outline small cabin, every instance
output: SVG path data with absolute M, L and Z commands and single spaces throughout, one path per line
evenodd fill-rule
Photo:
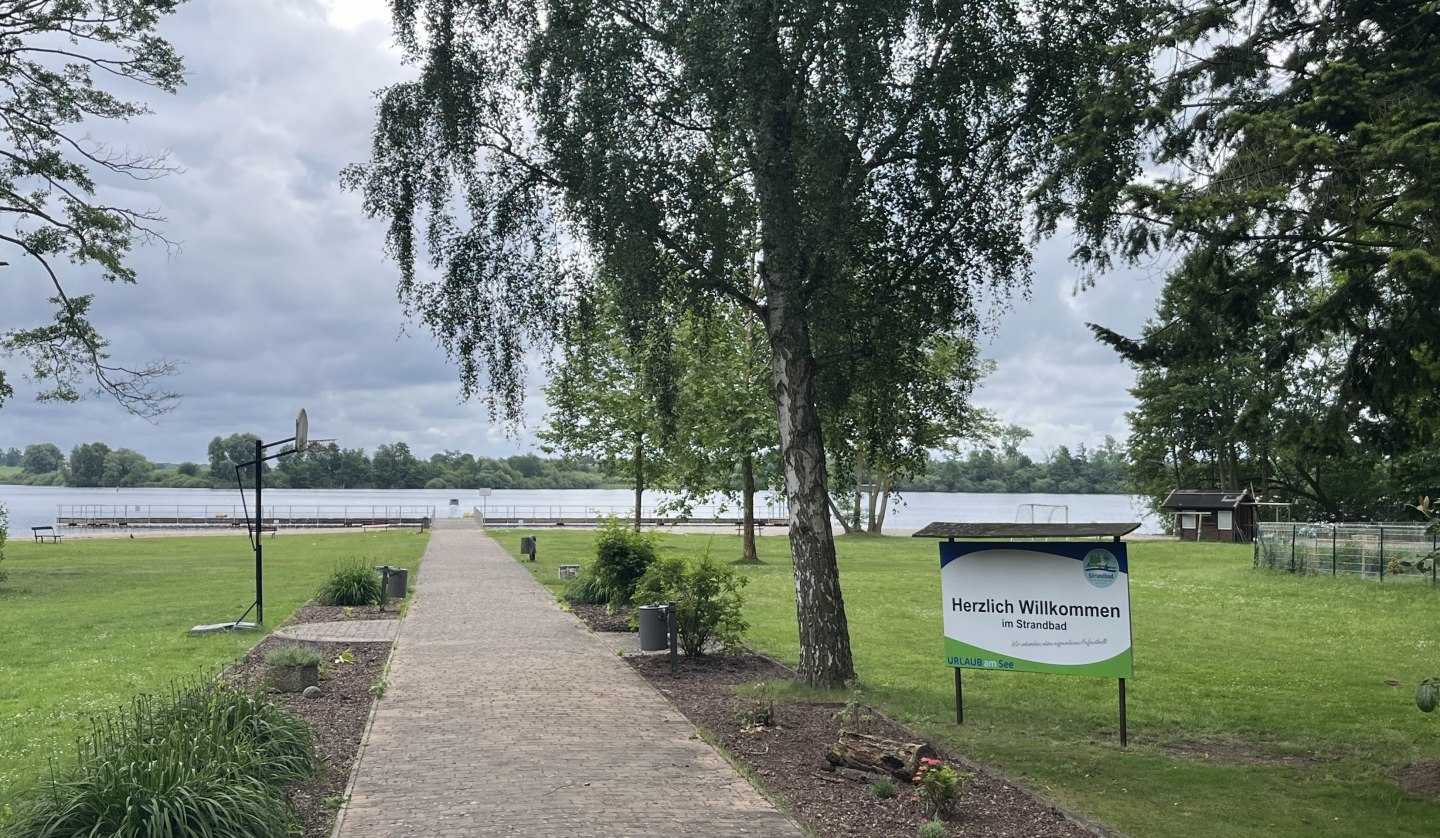
M 1175 530 L 1180 540 L 1207 541 L 1248 544 L 1252 542 L 1255 534 L 1256 509 L 1254 497 L 1248 489 L 1229 492 L 1184 490 L 1172 491 L 1160 507 L 1175 514 Z

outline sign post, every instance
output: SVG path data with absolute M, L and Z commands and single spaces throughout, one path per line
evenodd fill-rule
M 933 524 L 916 533 L 917 537 L 947 537 L 940 550 L 945 664 L 955 670 L 956 722 L 963 724 L 963 669 L 1067 674 L 1118 679 L 1121 746 L 1129 744 L 1125 702 L 1126 680 L 1133 676 L 1127 551 L 1118 537 L 1135 529 L 1139 524 Z M 1110 536 L 1114 541 L 1020 542 L 987 540 L 959 542 L 954 538 L 1089 537 Z

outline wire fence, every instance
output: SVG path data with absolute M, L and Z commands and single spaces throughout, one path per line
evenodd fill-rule
M 1440 546 L 1440 538 L 1424 524 L 1391 523 L 1319 524 L 1289 523 L 1260 523 L 1254 545 L 1254 565 L 1259 567 L 1309 575 L 1356 575 L 1386 581 L 1437 583 L 1436 551 Z

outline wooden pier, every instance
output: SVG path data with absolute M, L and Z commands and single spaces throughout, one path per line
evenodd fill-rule
M 60 505 L 57 509 L 57 527 L 92 528 L 208 529 L 229 528 L 244 529 L 253 524 L 254 514 L 241 506 L 145 505 Z M 428 528 L 435 517 L 434 506 L 349 506 L 267 505 L 261 517 L 263 527 L 267 529 L 375 527 L 379 526 Z

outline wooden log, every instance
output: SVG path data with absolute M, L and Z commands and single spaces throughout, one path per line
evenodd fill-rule
M 904 743 L 845 730 L 841 730 L 837 741 L 830 746 L 826 758 L 830 765 L 890 775 L 896 779 L 911 782 L 917 771 L 921 758 L 936 758 L 935 750 L 927 743 Z

